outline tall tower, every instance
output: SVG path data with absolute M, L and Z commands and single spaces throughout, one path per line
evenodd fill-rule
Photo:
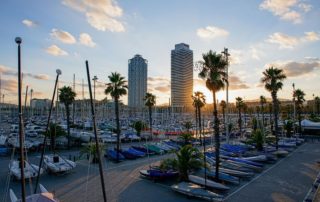
M 184 43 L 180 43 L 175 45 L 175 49 L 171 51 L 171 99 L 172 107 L 177 108 L 183 107 L 188 108 L 192 107 L 192 98 L 191 98 L 193 91 L 193 51 L 189 49 L 189 45 Z
M 128 61 L 128 105 L 129 107 L 142 108 L 144 105 L 144 100 L 143 100 L 147 92 L 147 71 L 148 61 L 142 57 L 143 56 L 136 54 L 133 58 Z

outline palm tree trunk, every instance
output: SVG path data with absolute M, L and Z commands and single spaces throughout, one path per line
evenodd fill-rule
M 201 111 L 200 107 L 196 107 L 198 108 L 197 112 L 198 110 L 199 126 L 199 132 L 200 136 L 202 135 L 203 152 L 204 157 L 204 161 L 205 177 L 205 188 L 207 185 L 207 174 L 206 159 L 205 150 L 206 152 L 205 138 L 201 125 Z
M 119 158 L 120 146 L 120 127 L 119 112 L 119 105 L 118 98 L 115 98 L 115 106 L 116 120 L 116 124 L 117 140 L 117 162 L 119 162 Z
M 262 120 L 263 130 L 264 128 L 264 107 L 262 103 L 261 105 L 261 110 L 262 116 Z
M 226 130 L 226 126 L 227 128 L 226 123 L 225 113 L 225 109 L 223 106 L 222 110 L 223 116 L 224 130 Z
M 278 129 L 278 104 L 276 91 L 275 93 L 273 90 L 272 95 L 273 105 L 274 121 L 275 126 L 273 132 L 276 138 L 276 148 L 278 151 L 278 135 L 277 131 Z
M 147 107 L 149 108 L 149 120 L 150 124 L 149 122 L 150 128 L 151 139 L 153 139 L 152 128 L 152 110 L 151 106 Z
M 68 146 L 68 150 L 70 150 L 70 112 L 69 105 L 65 105 L 66 109 L 67 121 L 67 132 Z
M 241 113 L 241 109 L 239 106 L 238 116 L 239 114 L 238 125 L 240 134 L 240 138 L 242 135 L 242 124 Z
M 220 161 L 219 157 L 220 149 L 219 129 L 219 122 L 217 108 L 216 97 L 216 93 L 217 92 L 213 91 L 213 104 L 214 102 L 213 108 L 214 122 L 214 126 L 215 144 L 215 158 L 216 162 L 215 169 L 216 180 L 219 181 L 219 165 Z
M 198 108 L 199 107 L 195 106 L 195 114 L 196 128 L 196 137 L 198 140 L 198 128 L 197 130 L 198 124 Z M 202 144 L 201 135 L 200 137 L 200 144 Z
M 302 108 L 298 107 L 298 115 L 299 129 L 299 135 L 303 135 L 302 134 L 301 131 L 302 133 L 301 122 L 301 109 Z

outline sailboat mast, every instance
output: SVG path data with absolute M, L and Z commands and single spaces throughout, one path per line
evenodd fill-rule
M 100 152 L 99 145 L 98 141 L 96 124 L 95 113 L 94 105 L 93 100 L 91 85 L 91 81 L 90 77 L 88 61 L 85 61 L 86 65 L 87 74 L 89 91 L 90 100 L 91 106 L 91 110 L 93 125 L 94 132 L 95 138 L 96 152 L 98 157 L 99 167 L 100 177 L 102 189 L 103 194 L 104 202 L 107 202 L 107 199 L 105 189 L 104 179 L 102 165 Z
M 36 181 L 35 190 L 34 189 L 34 194 L 36 194 L 38 185 L 39 183 L 41 169 L 43 161 L 44 154 L 45 150 L 49 127 L 51 115 L 54 102 L 55 94 L 57 87 L 57 86 L 59 75 L 61 75 L 61 70 L 59 69 L 56 70 L 57 75 L 56 77 L 54 89 L 52 98 L 51 103 L 47 120 L 46 128 L 45 133 L 46 134 L 44 138 L 42 151 L 41 152 L 41 156 L 39 166 L 38 173 Z
M 21 46 L 22 40 L 20 37 L 16 37 L 15 40 L 15 41 L 18 45 L 18 105 L 19 125 L 19 134 L 20 154 L 20 162 L 21 182 L 21 198 L 22 202 L 26 202 L 26 193 L 25 186 L 24 167 L 24 142 L 22 130 L 23 125 L 22 114 L 21 92 Z

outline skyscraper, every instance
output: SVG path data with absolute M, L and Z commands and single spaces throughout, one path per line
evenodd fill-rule
M 143 100 L 147 92 L 147 71 L 148 61 L 142 57 L 143 56 L 136 54 L 133 58 L 128 61 L 128 106 L 131 107 L 140 108 L 144 106 L 144 100 Z
M 192 98 L 191 98 L 193 91 L 193 51 L 189 49 L 189 45 L 184 43 L 180 43 L 175 45 L 175 49 L 171 51 L 171 99 L 172 107 L 183 107 L 188 108 L 192 107 Z

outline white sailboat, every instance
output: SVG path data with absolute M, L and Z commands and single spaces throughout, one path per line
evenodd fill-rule
M 31 178 L 36 177 L 38 176 L 38 172 L 39 166 L 37 166 L 28 162 L 29 161 L 24 161 L 24 178 L 27 179 Z M 21 161 L 17 160 L 12 160 L 9 164 L 10 175 L 14 176 L 16 179 L 21 180 L 21 170 L 20 165 L 21 167 Z M 43 169 L 41 167 L 40 174 L 44 173 L 43 172 Z
M 43 185 L 39 184 L 40 189 L 41 193 L 37 194 L 30 195 L 26 197 L 26 202 L 59 202 L 58 200 L 54 198 L 53 194 L 47 191 L 45 187 Z M 22 200 L 17 198 L 17 197 L 13 191 L 14 190 L 10 189 L 10 198 L 11 202 L 21 202 Z
M 56 154 L 52 154 L 50 155 L 45 155 L 44 158 L 44 167 L 48 172 L 55 173 L 62 173 L 70 171 L 76 167 L 76 163 L 70 160 L 64 158 Z

